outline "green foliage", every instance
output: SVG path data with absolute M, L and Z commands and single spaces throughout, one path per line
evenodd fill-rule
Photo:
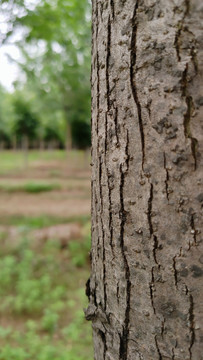
M 8 132 L 5 125 L 2 123 L 0 123 L 0 143 L 4 143 L 5 147 L 8 148 L 10 146 L 11 140 Z
M 43 132 L 44 130 L 43 138 L 45 142 L 50 142 L 57 141 L 59 143 L 63 142 L 62 141 L 61 135 L 60 135 L 58 127 L 57 129 L 57 124 L 46 124 L 44 127 Z
M 23 136 L 25 136 L 30 140 L 34 139 L 37 135 L 37 131 L 39 124 L 38 120 L 34 114 L 32 112 L 28 103 L 27 103 L 22 99 L 18 98 L 14 100 L 14 105 L 15 113 L 16 117 L 13 129 L 14 134 L 18 137 L 16 138 L 22 139 Z
M 40 130 L 38 136 L 45 134 L 45 139 L 56 138 L 63 142 L 64 147 L 66 143 L 65 134 L 65 122 L 72 126 L 73 139 L 74 146 L 82 148 L 90 145 L 90 126 L 86 126 L 90 123 L 90 55 L 91 33 L 91 9 L 89 0 L 47 0 L 32 2 L 21 0 L 13 2 L 8 0 L 4 1 L 3 12 L 7 20 L 5 35 L 4 40 L 9 39 L 16 30 L 21 31 L 23 35 L 21 39 L 16 44 L 21 54 L 20 68 L 26 76 L 26 83 L 22 84 L 22 80 L 19 79 L 16 83 L 16 88 L 21 89 L 22 98 L 28 98 L 31 94 L 34 109 L 40 120 Z M 52 124 L 55 124 L 55 134 L 53 134 L 53 128 Z M 78 128 L 76 132 L 76 125 Z
M 85 122 L 81 120 L 77 120 L 72 123 L 72 133 L 73 145 L 78 148 L 83 149 L 89 148 L 91 144 L 91 128 L 89 122 Z
M 71 255 L 71 259 L 74 266 L 80 267 L 84 266 L 87 261 L 88 256 L 87 255 L 91 245 L 91 241 L 89 236 L 87 236 L 82 243 L 80 242 L 74 241 L 70 241 L 68 245 L 69 250 Z
M 1 238 L 0 269 L 0 317 L 12 319 L 8 325 L 0 326 L 0 359 L 5 360 L 92 360 L 91 327 L 85 320 L 82 308 L 86 305 L 84 290 L 84 284 L 89 272 L 87 261 L 83 261 L 79 271 L 73 261 L 75 255 L 68 248 L 62 252 L 61 248 L 53 245 L 57 243 L 49 239 L 44 245 L 40 246 L 40 251 L 36 250 L 29 238 L 29 232 L 27 237 L 23 237 L 16 247 L 8 248 L 10 239 Z M 81 245 L 77 249 L 86 260 L 89 249 L 89 236 L 78 240 Z
M 42 326 L 42 329 L 52 334 L 54 333 L 57 327 L 58 323 L 59 316 L 58 314 L 54 312 L 49 309 L 45 309 L 44 315 L 41 322 Z M 63 303 L 62 304 L 63 306 Z
M 0 84 L 0 143 L 4 143 L 3 144 L 5 148 L 9 148 L 11 145 L 11 128 L 14 115 L 12 107 L 12 100 L 11 102 L 12 95 L 7 93 Z

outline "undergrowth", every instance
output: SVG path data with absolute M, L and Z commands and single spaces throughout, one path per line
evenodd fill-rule
M 9 245 L 9 238 L 1 235 L 0 240 L 1 251 L 0 256 L 0 360 L 93 360 L 91 333 L 90 325 L 84 320 L 83 308 L 87 305 L 84 290 L 86 281 L 89 275 L 88 253 L 90 245 L 90 236 L 69 242 L 67 247 L 62 249 L 57 239 L 50 239 L 40 245 L 38 249 L 34 247 L 29 237 L 29 232 L 25 232 L 20 242 L 11 249 Z

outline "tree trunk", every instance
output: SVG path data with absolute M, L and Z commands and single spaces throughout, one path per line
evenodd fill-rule
M 66 137 L 66 149 L 68 154 L 71 149 L 72 151 L 72 139 L 71 130 L 71 126 L 69 122 L 67 120 Z
M 27 135 L 24 135 L 22 138 L 22 149 L 24 157 L 24 168 L 27 169 L 28 165 L 28 158 L 29 144 L 29 140 Z
M 12 144 L 14 152 L 17 151 L 17 139 L 16 135 L 13 135 L 12 142 Z
M 199 250 L 202 246 L 201 221 L 201 205 L 203 198 L 201 172 L 201 155 L 202 138 L 200 113 L 203 103 L 203 98 L 200 94 L 200 76 L 202 69 L 201 17 L 203 8 L 200 0 L 110 0 L 93 0 L 92 94 L 92 244 L 92 273 L 86 287 L 90 302 L 85 318 L 92 320 L 95 355 L 95 360 L 203 360 L 203 350 L 200 344 L 203 337 L 202 324 L 203 320 L 202 297 L 203 256 Z
M 44 151 L 45 147 L 45 143 L 43 139 L 41 138 L 39 142 L 39 149 L 42 153 Z
M 3 151 L 5 148 L 5 143 L 2 139 L 2 141 L 0 141 L 0 151 Z

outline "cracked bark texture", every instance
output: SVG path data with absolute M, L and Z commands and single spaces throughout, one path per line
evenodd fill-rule
M 201 212 L 203 199 L 201 154 L 202 150 L 202 117 L 203 96 L 201 85 L 201 77 L 203 66 L 203 45 L 202 32 L 203 6 L 201 0 L 93 0 L 92 73 L 92 246 L 91 254 L 92 262 L 91 277 L 87 284 L 87 292 L 90 302 L 86 312 L 86 318 L 92 321 L 95 353 L 95 360 L 203 360 L 202 299 L 203 256 L 201 252 L 203 241 Z

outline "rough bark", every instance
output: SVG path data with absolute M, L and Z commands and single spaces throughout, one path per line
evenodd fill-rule
M 201 342 L 203 338 L 202 285 L 203 268 L 201 208 L 203 200 L 201 164 L 202 130 L 201 118 L 203 101 L 200 82 L 203 66 L 201 27 L 203 8 L 201 0 L 93 0 L 92 90 L 92 252 L 92 271 L 90 280 L 87 284 L 87 291 L 90 301 L 86 314 L 87 319 L 92 320 L 96 360 L 203 360 Z

